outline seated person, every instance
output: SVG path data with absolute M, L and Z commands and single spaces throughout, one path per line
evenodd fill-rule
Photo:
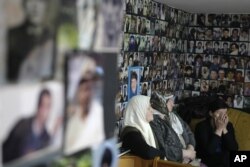
M 153 120 L 153 110 L 150 104 L 150 97 L 139 95 L 137 95 L 130 99 L 128 103 L 127 108 L 125 112 L 124 124 L 124 128 L 121 134 L 121 138 L 122 142 L 123 142 L 122 147 L 126 149 L 130 149 L 132 154 L 134 154 L 144 159 L 153 159 L 153 158 L 158 156 L 162 158 L 165 156 L 164 153 L 157 149 L 155 139 L 151 128 L 149 122 Z
M 202 158 L 202 161 L 210 167 L 225 167 L 229 166 L 229 152 L 232 150 L 237 150 L 238 146 L 237 142 L 235 138 L 234 129 L 232 125 L 229 121 L 227 113 L 227 106 L 224 101 L 218 98 L 212 102 L 209 106 L 209 117 L 205 120 L 197 124 L 195 131 L 195 135 L 197 144 L 197 152 L 198 156 Z
M 152 106 L 155 110 L 154 119 L 150 124 L 152 129 L 155 134 L 160 150 L 164 151 L 165 155 L 168 160 L 179 162 L 188 163 L 196 158 L 196 153 L 194 149 L 195 143 L 194 136 L 189 127 L 173 110 L 174 106 L 173 95 L 168 96 L 164 96 L 158 92 L 154 92 L 151 97 L 150 101 Z

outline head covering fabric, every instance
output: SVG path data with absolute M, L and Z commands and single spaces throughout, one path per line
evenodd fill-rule
M 125 116 L 124 123 L 125 127 L 128 126 L 134 127 L 134 128 L 138 129 L 143 136 L 147 144 L 155 148 L 156 148 L 156 145 L 153 133 L 149 123 L 146 119 L 146 115 L 148 111 L 148 109 L 150 105 L 150 97 L 146 96 L 138 95 L 130 99 L 130 101 L 129 101 L 125 112 Z

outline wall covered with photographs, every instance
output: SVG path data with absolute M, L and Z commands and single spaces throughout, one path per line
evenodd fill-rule
M 181 96 L 184 88 L 185 53 L 187 52 L 187 45 L 188 41 L 183 32 L 188 31 L 187 28 L 189 17 L 189 13 L 168 6 L 151 0 L 141 0 L 137 1 L 133 0 L 127 0 L 124 5 L 124 17 L 123 32 L 124 30 L 123 44 L 118 64 L 119 70 L 119 79 L 120 85 L 117 97 L 116 115 L 118 120 L 117 126 L 121 126 L 125 108 L 129 99 L 135 95 L 140 94 L 150 96 L 152 92 L 156 90 L 164 93 L 165 94 L 173 93 L 178 96 Z
M 185 89 L 191 92 L 197 91 L 197 95 L 212 95 L 216 94 L 224 98 L 227 103 L 230 107 L 241 109 L 250 108 L 250 60 L 249 33 L 250 15 L 246 14 L 191 14 L 190 19 L 188 38 L 189 42 L 188 47 L 188 52 L 186 55 Z
M 224 99 L 230 107 L 242 109 L 250 107 L 250 54 L 249 35 L 250 15 L 219 14 L 193 14 L 167 6 L 168 5 L 151 0 L 125 0 L 124 5 L 123 43 L 118 63 L 120 87 L 117 96 L 116 114 L 118 122 L 116 126 L 121 126 L 125 108 L 129 99 L 135 95 L 140 94 L 150 96 L 152 91 L 158 90 L 166 94 L 173 93 L 179 100 L 187 97 L 196 96 L 204 96 L 219 95 Z

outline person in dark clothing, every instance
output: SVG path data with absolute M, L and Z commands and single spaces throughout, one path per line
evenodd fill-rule
M 160 150 L 164 151 L 167 159 L 173 161 L 184 163 L 188 163 L 195 159 L 196 153 L 194 149 L 195 147 L 195 143 L 194 136 L 188 125 L 173 111 L 174 103 L 173 99 L 173 95 L 167 96 L 162 95 L 160 92 L 153 92 L 151 97 L 150 102 L 155 110 L 154 116 L 154 120 L 149 123 L 156 137 L 158 145 Z
M 221 99 L 217 98 L 209 104 L 209 117 L 205 120 L 197 124 L 195 131 L 196 144 L 197 155 L 202 158 L 202 162 L 203 162 L 210 167 L 229 167 L 229 152 L 233 150 L 238 150 L 238 146 L 237 142 L 235 138 L 234 129 L 232 123 L 229 122 L 227 112 L 227 106 L 225 102 Z
M 125 113 L 124 124 L 124 128 L 122 131 L 121 136 L 122 146 L 124 149 L 128 149 L 132 152 L 131 153 L 144 159 L 152 159 L 156 157 L 160 157 L 163 159 L 165 155 L 164 156 L 164 152 L 162 152 L 158 149 L 157 148 L 157 144 L 153 133 L 149 123 L 153 120 L 153 115 L 152 110 L 153 110 L 150 104 L 150 97 L 139 95 L 137 95 L 130 99 Z
M 3 144 L 3 163 L 7 163 L 11 161 L 44 148 L 48 146 L 50 142 L 51 137 L 46 128 L 46 122 L 47 122 L 50 111 L 51 105 L 51 95 L 49 91 L 50 90 L 45 89 L 41 91 L 38 102 L 38 109 L 36 115 L 33 117 L 20 120 L 14 127 L 9 134 L 9 135 Z

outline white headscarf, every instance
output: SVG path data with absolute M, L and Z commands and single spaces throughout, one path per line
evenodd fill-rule
M 146 96 L 138 95 L 130 99 L 130 100 L 128 103 L 126 110 L 124 122 L 125 127 L 128 126 L 134 127 L 140 131 L 144 138 L 147 144 L 155 148 L 156 148 L 156 145 L 153 133 L 151 128 L 149 124 L 146 119 L 146 113 L 148 112 L 148 108 L 150 105 L 150 97 Z

